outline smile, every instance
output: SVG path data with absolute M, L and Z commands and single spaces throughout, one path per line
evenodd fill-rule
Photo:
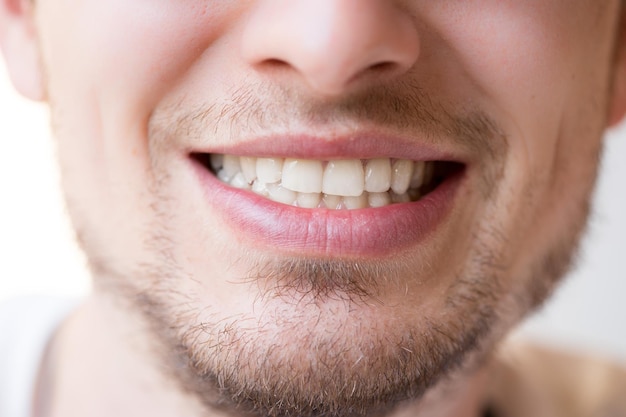
M 379 208 L 393 204 L 415 202 L 431 191 L 446 177 L 461 168 L 456 164 L 432 161 L 415 161 L 391 158 L 320 160 L 293 158 L 270 158 L 242 157 L 234 155 L 213 154 L 200 157 L 204 163 L 219 180 L 235 188 L 251 191 L 272 201 L 296 207 L 311 209 L 350 210 L 369 208 Z
M 287 253 L 311 256 L 384 256 L 425 240 L 448 218 L 461 185 L 465 183 L 467 165 L 459 157 L 445 151 L 416 145 L 412 142 L 364 135 L 357 141 L 347 137 L 331 141 L 315 138 L 307 140 L 291 137 L 238 144 L 221 152 L 213 150 L 191 151 L 189 156 L 203 192 L 206 204 L 219 215 L 225 226 L 247 244 L 265 250 L 269 248 Z

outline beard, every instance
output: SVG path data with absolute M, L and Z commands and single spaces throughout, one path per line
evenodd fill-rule
M 183 266 L 176 242 L 177 206 L 168 192 L 175 188 L 170 182 L 176 173 L 157 175 L 151 188 L 153 223 L 149 224 L 145 252 L 151 255 L 133 270 L 115 268 L 92 224 L 84 222 L 76 228 L 92 266 L 97 291 L 112 294 L 143 321 L 147 337 L 153 339 L 158 365 L 164 374 L 171 375 L 182 389 L 195 395 L 211 410 L 242 413 L 260 417 L 373 416 L 390 412 L 407 401 L 418 399 L 453 373 L 467 371 L 480 364 L 503 333 L 524 314 L 542 303 L 569 266 L 587 216 L 590 187 L 582 187 L 560 237 L 525 267 L 523 276 L 511 277 L 507 246 L 508 228 L 493 221 L 502 207 L 494 207 L 494 215 L 473 224 L 471 248 L 463 263 L 454 268 L 452 282 L 434 305 L 422 298 L 397 307 L 394 303 L 404 284 L 427 280 L 411 255 L 403 255 L 394 260 L 317 259 L 253 254 L 244 261 L 247 273 L 232 277 L 193 274 Z M 396 91 L 379 91 L 363 98 L 356 97 L 331 108 L 312 105 L 293 110 L 299 100 L 282 91 L 271 95 L 280 99 L 255 102 L 249 92 L 224 109 L 214 106 L 178 117 L 163 117 L 171 126 L 160 126 L 158 112 L 150 129 L 155 172 L 166 172 L 167 161 L 159 159 L 167 152 L 172 137 L 196 137 L 207 128 L 188 124 L 215 119 L 218 126 L 252 126 L 263 131 L 263 123 L 288 125 L 290 120 L 306 119 L 319 123 L 342 118 L 372 120 L 402 128 L 416 124 L 420 130 L 436 137 L 442 135 L 456 139 L 461 146 L 480 149 L 484 156 L 479 192 L 486 202 L 498 195 L 498 178 L 504 168 L 506 138 L 483 113 L 459 116 L 417 90 L 404 86 Z M 226 280 L 238 282 L 256 294 L 255 311 L 229 315 L 180 287 L 183 282 L 209 283 Z M 267 115 L 283 114 L 283 122 Z M 245 117 L 245 123 L 238 123 L 236 116 Z M 230 132 L 233 137 L 243 135 L 240 131 Z M 227 115 L 230 119 L 220 121 L 220 115 Z
M 334 260 L 290 259 L 255 265 L 245 281 L 270 280 L 277 283 L 259 293 L 257 303 L 263 311 L 254 315 L 226 316 L 208 307 L 183 308 L 190 300 L 167 285 L 141 292 L 117 282 L 104 290 L 132 301 L 131 311 L 139 312 L 148 332 L 154 339 L 154 352 L 162 371 L 179 383 L 180 388 L 200 399 L 209 410 L 267 417 L 305 416 L 366 416 L 381 415 L 394 410 L 405 401 L 419 399 L 431 388 L 455 370 L 477 366 L 485 359 L 484 345 L 497 320 L 495 280 L 488 276 L 476 283 L 458 279 L 453 293 L 446 301 L 444 315 L 453 319 L 443 321 L 439 313 L 417 319 L 413 312 L 400 311 L 390 315 L 394 308 L 380 298 L 385 296 L 376 290 L 376 285 L 365 287 L 364 282 L 387 280 L 382 270 L 386 265 Z M 169 278 L 159 273 L 158 278 L 166 282 Z
M 162 284 L 143 290 L 128 285 L 126 278 L 99 281 L 99 290 L 116 296 L 125 310 L 138 315 L 152 344 L 154 357 L 161 372 L 176 382 L 181 390 L 198 398 L 208 410 L 262 417 L 373 416 L 385 415 L 410 402 L 418 400 L 453 374 L 470 373 L 486 362 L 494 346 L 512 324 L 545 300 L 570 264 L 576 240 L 564 239 L 564 246 L 556 248 L 535 264 L 523 291 L 517 291 L 512 298 L 498 285 L 504 278 L 477 261 L 466 278 L 457 277 L 440 311 L 418 316 L 412 312 L 401 311 L 390 315 L 394 307 L 381 300 L 385 294 L 381 282 L 389 284 L 387 265 L 331 260 L 291 259 L 254 265 L 244 281 L 259 288 L 259 281 L 277 283 L 269 288 L 263 284 L 256 303 L 262 312 L 230 316 L 192 302 L 192 298 L 177 291 L 173 282 L 186 274 L 172 274 L 173 268 L 144 269 L 141 273 Z M 492 254 L 476 253 L 474 259 L 491 259 Z M 412 277 L 400 274 L 404 280 Z
M 503 288 L 505 265 L 497 262 L 501 256 L 477 241 L 470 265 L 463 265 L 464 276 L 458 275 L 449 289 L 440 310 L 425 313 L 417 301 L 415 311 L 395 310 L 393 303 L 386 300 L 390 288 L 398 288 L 404 281 L 418 279 L 409 264 L 321 259 L 258 259 L 239 282 L 257 289 L 255 314 L 225 314 L 178 290 L 176 283 L 190 274 L 173 264 L 145 265 L 132 276 L 146 277 L 151 284 L 148 288 L 131 285 L 127 275 L 118 275 L 110 270 L 98 273 L 97 289 L 116 298 L 122 308 L 140 319 L 148 338 L 152 340 L 155 365 L 183 391 L 198 398 L 208 410 L 262 417 L 373 416 L 384 415 L 421 398 L 435 387 L 445 384 L 450 376 L 461 373 L 469 374 L 486 361 L 498 340 L 524 315 L 541 305 L 570 266 L 584 222 L 581 216 L 568 235 L 528 268 L 527 275 L 517 278 L 524 284 L 515 290 Z M 173 259 L 166 250 L 160 259 Z

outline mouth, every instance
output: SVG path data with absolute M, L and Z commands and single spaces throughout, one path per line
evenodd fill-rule
M 193 150 L 187 154 L 203 192 L 205 204 L 220 218 L 222 224 L 238 242 L 261 250 L 306 257 L 384 257 L 423 242 L 446 222 L 468 170 L 467 164 L 451 153 L 415 145 L 413 141 L 362 135 L 356 140 L 345 138 L 326 141 L 321 139 L 281 138 L 274 140 L 255 141 L 220 150 Z
M 365 159 L 337 159 L 325 160 L 294 158 L 241 156 L 225 154 L 193 153 L 192 157 L 223 183 L 234 188 L 248 191 L 277 203 L 305 209 L 351 210 L 384 207 L 395 204 L 417 202 L 426 196 L 449 178 L 454 176 L 463 170 L 463 164 L 446 161 L 413 161 L 408 159 L 390 158 L 385 157 Z

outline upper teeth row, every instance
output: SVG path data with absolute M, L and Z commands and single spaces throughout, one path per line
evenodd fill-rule
M 416 190 L 424 184 L 433 164 L 422 161 L 416 162 L 403 159 L 377 158 L 365 160 L 355 159 L 333 160 L 327 161 L 287 158 L 260 158 L 213 154 L 211 158 L 211 166 L 221 180 L 240 188 L 250 188 L 256 192 L 272 184 L 277 185 L 286 190 L 306 194 L 322 194 L 343 197 L 358 197 L 366 193 L 380 193 L 391 192 L 397 195 L 404 195 L 409 189 Z

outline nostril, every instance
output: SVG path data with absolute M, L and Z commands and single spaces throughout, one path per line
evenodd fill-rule
M 262 64 L 267 67 L 272 68 L 279 68 L 290 67 L 289 63 L 283 60 L 278 59 L 274 58 L 270 58 L 263 61 Z
M 368 69 L 373 72 L 379 73 L 386 72 L 390 72 L 395 70 L 397 66 L 397 64 L 393 62 L 389 61 L 385 61 L 387 62 L 382 62 L 371 65 Z
M 346 80 L 346 84 L 351 83 L 359 82 L 359 80 L 382 80 L 396 76 L 401 71 L 401 67 L 398 63 L 391 61 L 381 61 L 370 65 L 358 71 L 354 71 L 354 75 L 350 79 Z

